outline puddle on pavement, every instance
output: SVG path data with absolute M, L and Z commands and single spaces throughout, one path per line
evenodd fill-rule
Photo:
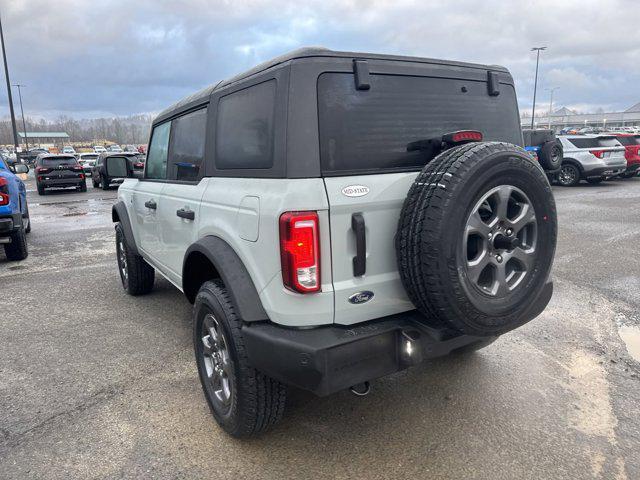
M 629 355 L 637 361 L 640 362 L 640 327 L 636 326 L 625 325 L 621 325 L 618 329 L 620 337 L 624 342 L 628 351 Z

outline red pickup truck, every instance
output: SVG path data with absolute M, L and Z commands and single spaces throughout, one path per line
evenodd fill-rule
M 625 157 L 627 161 L 627 169 L 621 176 L 624 178 L 629 178 L 637 175 L 640 171 L 640 134 L 630 134 L 620 133 L 615 135 L 617 139 L 625 148 Z

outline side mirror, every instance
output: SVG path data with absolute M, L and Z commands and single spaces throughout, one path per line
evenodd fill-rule
M 107 177 L 112 178 L 130 178 L 134 177 L 131 165 L 126 157 L 115 157 L 106 157 L 104 160 L 104 166 Z
M 17 163 L 13 165 L 13 170 L 15 174 L 27 174 L 29 171 L 29 167 L 26 165 L 21 163 Z

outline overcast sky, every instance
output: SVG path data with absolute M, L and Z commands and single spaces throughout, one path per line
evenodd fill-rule
M 53 118 L 63 113 L 79 118 L 157 112 L 186 95 L 279 54 L 303 46 L 324 46 L 332 49 L 412 55 L 504 65 L 510 69 L 515 79 L 521 108 L 531 109 L 535 58 L 530 47 L 546 45 L 549 49 L 542 54 L 539 99 L 545 109 L 550 97 L 547 88 L 557 86 L 554 103 L 585 111 L 625 109 L 640 100 L 640 0 L 566 0 L 558 1 L 494 0 L 418 1 L 396 0 L 289 1 L 273 0 L 191 0 L 173 1 L 151 0 L 4 0 L 0 5 L 12 83 L 24 83 L 25 114 Z M 0 89 L 0 116 L 8 114 L 4 83 Z

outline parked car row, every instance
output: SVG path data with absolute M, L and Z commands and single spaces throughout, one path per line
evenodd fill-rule
M 563 157 L 561 167 L 555 178 L 561 186 L 575 186 L 582 180 L 594 184 L 615 177 L 629 178 L 637 175 L 640 167 L 640 134 L 617 133 L 615 134 L 563 135 L 558 137 L 563 147 Z
M 591 134 L 608 133 L 619 133 L 636 134 L 640 134 L 640 126 L 627 126 L 615 127 L 611 128 L 599 127 L 586 126 L 584 127 L 566 127 L 560 130 L 559 135 Z

